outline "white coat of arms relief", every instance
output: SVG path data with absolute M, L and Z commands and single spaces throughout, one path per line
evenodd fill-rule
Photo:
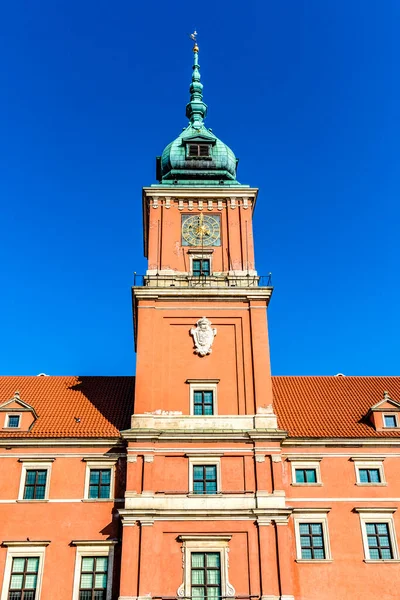
M 212 345 L 215 337 L 217 333 L 216 329 L 211 327 L 211 322 L 205 317 L 200 318 L 196 324 L 196 328 L 190 329 L 190 333 L 193 337 L 195 348 L 195 352 L 200 356 L 205 356 L 212 353 Z

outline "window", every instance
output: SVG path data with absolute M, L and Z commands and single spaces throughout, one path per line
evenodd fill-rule
M 221 491 L 221 479 L 220 456 L 200 456 L 196 455 L 192 456 L 189 455 L 189 493 L 201 495 L 214 495 Z
M 192 272 L 193 276 L 210 276 L 210 260 L 208 259 L 193 259 L 192 262 Z
M 397 420 L 396 415 L 385 415 L 383 416 L 384 422 L 384 427 L 387 428 L 397 428 Z
M 7 415 L 6 426 L 8 428 L 19 428 L 20 424 L 20 415 Z
M 209 157 L 210 153 L 210 146 L 207 144 L 190 144 L 189 143 L 188 148 L 187 156 L 191 158 L 204 157 Z
M 325 553 L 322 527 L 322 523 L 299 523 L 299 530 L 300 534 L 301 556 L 302 559 L 325 559 Z
M 86 470 L 84 492 L 84 501 L 91 501 L 112 500 L 114 496 L 114 489 L 115 477 L 114 475 L 116 460 L 102 456 L 97 459 L 83 459 L 86 463 Z
M 83 557 L 82 559 L 80 583 L 79 596 L 79 600 L 106 600 L 108 565 L 108 557 L 102 556 L 94 556 L 90 557 Z
M 316 483 L 317 481 L 316 469 L 296 468 L 295 471 L 295 479 L 296 483 Z
M 366 529 L 369 552 L 369 555 L 372 560 L 376 560 L 393 559 L 393 553 L 392 551 L 389 533 L 389 528 L 387 523 L 366 523 Z
M 292 478 L 292 485 L 296 486 L 313 485 L 317 486 L 322 484 L 321 482 L 320 463 L 321 459 L 313 457 L 288 456 L 287 460 L 291 462 Z
M 381 482 L 380 477 L 380 473 L 379 469 L 375 468 L 360 468 L 359 471 L 359 478 L 361 483 L 379 483 Z
M 72 544 L 76 546 L 76 556 L 72 600 L 111 600 L 112 594 L 113 564 L 114 562 L 114 547 L 118 540 L 109 540 L 101 541 L 97 540 L 95 541 L 73 541 Z
M 191 557 L 191 584 L 192 598 L 213 599 L 219 599 L 221 596 L 221 561 L 219 552 L 192 552 Z
M 90 469 L 89 492 L 89 499 L 105 498 L 110 499 L 111 470 L 112 469 Z
M 331 560 L 328 527 L 327 509 L 311 509 L 294 509 L 294 517 L 296 541 L 296 547 L 297 561 L 322 561 Z
M 193 493 L 198 494 L 213 494 L 217 493 L 217 465 L 193 465 Z
M 214 415 L 213 406 L 213 390 L 195 390 L 194 393 L 194 415 Z
M 190 385 L 190 414 L 194 416 L 208 416 L 217 415 L 217 384 L 219 383 L 219 379 L 200 380 L 201 379 L 189 379 L 185 381 Z
M 28 558 L 22 557 L 19 558 L 15 557 L 12 563 L 11 576 L 9 590 L 8 600 L 34 600 L 36 595 L 37 579 L 39 564 L 39 557 L 32 557 Z
M 383 460 L 369 459 L 366 457 L 359 456 L 353 458 L 355 463 L 356 475 L 356 484 L 360 486 L 381 486 L 386 485 L 383 466 Z
M 372 509 L 362 508 L 355 508 L 355 511 L 360 513 L 361 526 L 365 557 L 365 561 L 370 562 L 392 560 L 398 560 L 399 557 L 394 526 L 393 515 L 395 509 L 387 508 Z
M 183 563 L 183 582 L 178 590 L 178 597 L 190 597 L 194 598 L 216 600 L 220 598 L 236 596 L 236 592 L 229 580 L 229 563 L 228 559 L 229 545 L 232 535 L 192 534 L 194 535 L 181 535 L 179 538 L 182 543 Z
M 21 542 L 5 541 L 2 545 L 7 547 L 7 555 L 5 563 L 3 582 L 1 590 L 1 600 L 39 600 L 40 596 L 45 552 L 46 547 L 50 542 Z
M 28 469 L 26 472 L 26 476 L 24 492 L 23 499 L 45 499 L 46 484 L 47 478 L 47 469 Z

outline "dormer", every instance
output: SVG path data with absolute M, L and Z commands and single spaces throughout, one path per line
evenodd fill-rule
M 188 137 L 182 139 L 182 142 L 185 147 L 185 154 L 187 160 L 196 160 L 200 159 L 205 160 L 212 160 L 212 148 L 216 142 L 216 138 L 203 135 L 196 135 Z
M 400 431 L 400 403 L 392 399 L 386 390 L 383 394 L 383 398 L 376 404 L 370 408 L 368 415 L 369 419 L 377 431 L 383 432 L 388 431 Z
M 4 432 L 24 432 L 29 431 L 38 417 L 34 408 L 25 402 L 20 397 L 20 393 L 16 391 L 13 397 L 0 405 L 0 429 Z

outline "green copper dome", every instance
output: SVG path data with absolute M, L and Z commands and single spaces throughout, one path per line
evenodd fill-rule
M 231 149 L 214 135 L 211 130 L 205 127 L 204 121 L 207 111 L 207 106 L 203 101 L 203 86 L 200 81 L 200 74 L 198 60 L 198 47 L 196 43 L 193 49 L 194 57 L 192 80 L 190 88 L 191 98 L 186 107 L 186 115 L 189 119 L 189 124 L 176 139 L 169 144 L 164 150 L 161 157 L 157 157 L 157 178 L 161 185 L 180 185 L 184 186 L 209 185 L 216 185 L 235 186 L 240 185 L 236 178 L 236 172 L 238 161 Z

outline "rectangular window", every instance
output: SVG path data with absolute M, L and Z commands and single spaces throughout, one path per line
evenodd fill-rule
M 359 482 L 362 483 L 381 483 L 380 469 L 378 468 L 359 468 Z
M 188 149 L 188 156 L 191 157 L 208 157 L 210 153 L 209 151 L 210 147 L 208 144 L 189 144 Z
M 295 479 L 296 483 L 317 483 L 317 478 L 316 469 L 312 469 L 302 468 L 300 469 L 296 468 L 295 471 Z
M 24 492 L 23 499 L 45 499 L 46 486 L 47 476 L 47 469 L 27 469 L 26 474 Z
M 111 473 L 111 469 L 90 469 L 89 490 L 89 499 L 107 498 L 106 499 L 110 498 Z
M 300 523 L 299 526 L 301 553 L 301 559 L 321 560 L 325 559 L 325 553 L 323 531 L 322 523 Z
M 35 600 L 39 565 L 39 557 L 15 557 L 12 561 L 11 576 L 8 596 L 8 600 Z
M 18 428 L 20 424 L 20 416 L 18 415 L 8 415 L 7 426 L 9 428 Z
M 384 427 L 389 428 L 397 428 L 397 420 L 396 415 L 384 415 Z
M 82 557 L 82 563 L 80 581 L 79 600 L 106 600 L 108 563 L 108 558 L 103 556 L 94 556 L 92 557 Z
M 217 494 L 217 465 L 193 465 L 193 493 L 198 494 Z
M 369 551 L 370 559 L 373 560 L 382 560 L 393 559 L 393 552 L 391 544 L 388 523 L 366 523 L 366 531 Z
M 193 399 L 194 415 L 213 415 L 214 411 L 213 390 L 195 390 L 194 392 Z
M 192 599 L 196 598 L 218 600 L 221 596 L 221 558 L 219 552 L 209 552 L 205 553 L 199 552 L 191 552 L 191 591 Z
M 210 260 L 208 259 L 193 259 L 192 264 L 192 270 L 193 276 L 210 276 Z

